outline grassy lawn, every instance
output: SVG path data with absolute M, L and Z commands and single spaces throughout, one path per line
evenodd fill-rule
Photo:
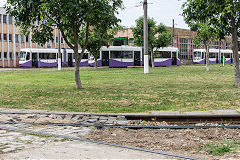
M 237 109 L 240 104 L 240 89 L 234 87 L 233 66 L 229 65 L 222 67 L 219 65 L 211 65 L 210 72 L 205 72 L 205 66 L 199 65 L 192 66 L 170 67 L 158 67 L 150 70 L 150 74 L 146 75 L 143 74 L 143 68 L 101 68 L 96 71 L 92 68 L 81 68 L 81 78 L 84 89 L 80 90 L 75 89 L 74 74 L 74 68 L 64 68 L 61 72 L 56 69 L 26 70 L 22 71 L 0 71 L 0 107 L 5 108 L 16 108 L 39 109 L 66 111 L 95 112 L 145 112 L 155 110 L 177 110 L 181 111 L 204 110 L 208 110 Z

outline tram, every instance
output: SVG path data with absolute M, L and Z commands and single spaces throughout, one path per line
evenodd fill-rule
M 179 66 L 180 65 L 180 61 L 179 56 L 178 57 L 179 52 L 178 48 L 174 47 L 164 47 L 157 49 L 155 47 L 154 52 L 154 65 L 157 66 L 170 66 L 175 65 Z
M 57 67 L 58 61 L 57 63 L 58 55 L 58 49 L 50 49 L 28 48 L 24 48 L 26 49 L 21 49 L 20 53 L 19 66 L 22 67 Z M 62 66 L 75 66 L 75 58 L 72 49 L 61 49 L 61 58 Z M 84 55 L 81 61 L 80 66 L 88 66 L 88 59 L 89 55 L 87 51 L 85 51 Z M 81 51 L 82 50 L 79 50 L 79 54 Z

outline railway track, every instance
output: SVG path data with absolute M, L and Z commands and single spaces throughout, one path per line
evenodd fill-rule
M 52 117 L 51 115 L 59 116 L 64 117 L 72 117 L 72 119 L 77 116 L 85 116 L 89 117 L 93 116 L 97 117 L 118 117 L 120 114 L 86 114 L 48 113 L 42 113 L 34 112 L 36 113 L 22 112 L 0 112 L 0 115 L 6 115 L 14 117 L 18 117 L 22 115 L 31 115 L 33 122 L 15 121 L 0 121 L 0 129 L 12 130 L 13 131 L 18 131 L 26 133 L 57 137 L 87 142 L 100 144 L 118 147 L 125 148 L 158 154 L 160 154 L 172 157 L 184 159 L 191 159 L 196 160 L 200 158 L 194 157 L 168 153 L 149 150 L 143 148 L 139 148 L 109 143 L 105 142 L 97 141 L 70 136 L 55 134 L 51 134 L 43 132 L 38 132 L 18 127 L 18 124 L 26 125 L 39 126 L 62 126 L 85 127 L 95 127 L 99 129 L 110 128 L 116 128 L 143 129 L 205 129 L 215 128 L 236 129 L 240 129 L 240 115 L 236 114 L 232 115 L 161 115 L 127 114 L 121 114 L 120 116 L 124 117 L 128 121 L 140 121 L 149 122 L 153 125 L 137 125 L 133 124 L 123 125 L 110 124 L 98 123 L 84 123 L 54 122 L 44 122 L 40 123 L 34 122 L 34 117 L 41 116 Z M 165 122 L 165 125 L 156 125 L 162 122 Z
M 0 123 L 4 124 L 11 124 L 22 123 L 36 125 L 45 125 L 68 126 L 80 126 L 91 127 L 91 126 L 99 128 L 114 127 L 121 127 L 133 129 L 140 129 L 144 128 L 157 129 L 195 129 L 200 128 L 204 129 L 213 128 L 227 128 L 234 129 L 232 128 L 240 129 L 240 114 L 224 115 L 161 115 L 139 114 L 82 114 L 60 113 L 44 113 L 36 112 L 32 113 L 26 112 L 0 112 L 0 115 L 10 115 L 14 117 L 21 115 L 29 115 L 29 114 L 33 115 L 31 122 L 22 121 L 18 122 L 14 121 L 15 122 L 9 121 L 0 121 Z M 44 115 L 47 117 L 50 117 L 50 115 L 65 117 L 69 117 L 69 116 L 73 118 L 77 116 L 86 116 L 91 117 L 91 116 L 108 118 L 109 117 L 116 117 L 120 116 L 126 118 L 124 120 L 132 123 L 126 123 L 125 125 L 101 123 L 98 121 L 90 123 L 78 122 L 71 122 L 71 120 L 67 122 L 51 122 L 51 118 L 45 122 L 33 122 L 35 121 L 34 117 Z M 160 123 L 162 122 L 166 123 L 163 125 Z

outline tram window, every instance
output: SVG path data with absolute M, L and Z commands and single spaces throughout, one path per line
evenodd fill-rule
M 161 53 L 159 51 L 155 51 L 154 56 L 154 58 L 161 58 Z
M 230 53 L 226 53 L 224 54 L 225 58 L 231 58 Z
M 204 54 L 205 56 L 205 52 L 202 52 L 202 59 L 206 58 L 205 57 Z
M 81 58 L 84 59 L 88 59 L 88 53 L 84 53 L 83 57 Z
M 201 52 L 194 52 L 194 57 L 201 57 Z
M 49 58 L 47 59 L 56 59 L 56 53 L 49 53 Z
M 121 58 L 122 56 L 121 55 L 121 51 L 110 51 L 110 57 L 113 58 Z
M 171 58 L 171 52 L 169 51 L 156 51 L 154 55 L 155 58 Z
M 133 52 L 131 51 L 122 51 L 122 58 L 126 59 L 130 59 L 133 58 Z
M 27 52 L 26 60 L 30 60 L 30 54 L 31 53 Z
M 216 58 L 215 53 L 209 53 L 209 58 Z

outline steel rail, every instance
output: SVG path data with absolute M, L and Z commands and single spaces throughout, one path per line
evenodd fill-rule
M 71 140 L 74 140 L 86 142 L 98 144 L 102 144 L 104 145 L 116 147 L 123 148 L 140 151 L 157 154 L 162 155 L 179 158 L 185 159 L 196 160 L 203 160 L 203 159 L 187 156 L 175 154 L 163 152 L 153 150 L 149 150 L 147 149 L 134 147 L 123 145 L 108 143 L 109 142 L 98 141 L 86 139 L 81 138 L 77 137 L 63 135 L 48 133 L 23 129 L 12 127 L 0 126 L 0 129 L 14 131 L 22 132 L 30 134 L 36 134 L 46 136 L 54 137 L 63 138 Z
M 84 124 L 66 123 L 43 123 L 25 122 L 8 122 L 0 121 L 0 124 L 20 124 L 37 125 L 45 125 L 62 126 L 66 126 L 83 127 L 88 127 L 105 128 L 121 128 L 138 129 L 204 129 L 219 128 L 236 129 L 240 129 L 240 125 L 238 126 L 170 126 L 153 126 L 131 125 L 113 125 L 95 124 Z
M 52 115 L 50 114 L 66 116 L 67 115 L 78 116 L 76 115 L 91 116 L 116 116 L 114 117 L 121 116 L 126 116 L 124 117 L 128 120 L 138 120 L 157 121 L 176 122 L 180 123 L 183 122 L 190 122 L 194 123 L 201 122 L 236 122 L 240 123 L 240 114 L 216 115 L 161 115 L 141 114 L 99 114 L 79 113 L 67 113 L 43 112 L 31 112 L 33 113 L 25 112 L 0 112 L 0 114 L 11 114 L 15 115 L 20 114 L 28 114 L 47 115 Z

